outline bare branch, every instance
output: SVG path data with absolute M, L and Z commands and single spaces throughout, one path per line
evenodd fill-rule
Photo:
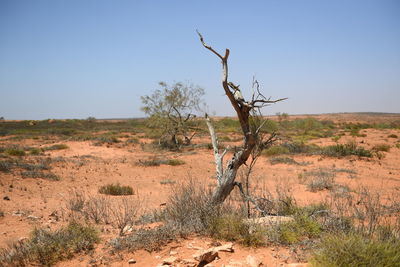
M 226 149 L 220 156 L 219 152 L 217 134 L 216 136 L 215 130 L 207 113 L 205 115 L 206 122 L 210 133 L 214 154 L 215 161 L 216 165 L 216 172 L 218 184 L 222 184 L 223 168 L 223 158 L 226 152 Z
M 200 40 L 204 47 L 211 51 L 216 55 L 223 61 L 226 61 L 229 55 L 229 49 L 226 49 L 226 52 L 224 57 L 221 55 L 210 46 L 206 44 L 203 37 L 199 31 L 197 29 L 196 31 L 199 36 Z

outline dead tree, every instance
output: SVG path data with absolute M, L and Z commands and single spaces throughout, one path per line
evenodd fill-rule
M 271 145 L 275 139 L 275 134 L 271 134 L 268 138 L 262 138 L 260 132 L 264 124 L 262 123 L 254 127 L 252 117 L 261 114 L 261 108 L 286 99 L 271 100 L 270 98 L 266 98 L 260 93 L 258 84 L 255 80 L 256 85 L 250 101 L 245 101 L 240 91 L 239 86 L 228 80 L 228 58 L 230 53 L 229 49 L 226 49 L 224 57 L 210 46 L 206 44 L 201 34 L 197 31 L 202 45 L 221 59 L 222 69 L 222 86 L 231 104 L 236 112 L 244 139 L 242 145 L 238 150 L 234 152 L 233 156 L 226 164 L 225 169 L 223 166 L 223 159 L 227 151 L 225 149 L 221 154 L 219 150 L 217 136 L 209 117 L 206 115 L 206 121 L 211 136 L 216 166 L 216 174 L 218 184 L 212 196 L 212 202 L 215 204 L 220 204 L 228 197 L 236 184 L 241 190 L 241 185 L 235 181 L 238 169 L 242 166 L 255 151 L 261 151 Z

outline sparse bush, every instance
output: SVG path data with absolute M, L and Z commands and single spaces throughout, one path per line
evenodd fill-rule
M 6 172 L 6 173 L 11 171 L 13 165 L 12 162 L 11 162 L 7 160 L 4 160 L 0 161 L 0 172 Z
M 347 144 L 337 144 L 332 146 L 328 146 L 321 149 L 322 150 L 318 153 L 320 154 L 333 157 L 343 157 L 353 155 L 361 157 L 372 157 L 372 153 L 368 150 L 365 149 L 361 147 L 358 147 L 355 142 L 351 142 Z
M 118 138 L 116 136 L 104 135 L 103 136 L 99 136 L 92 139 L 97 142 L 93 143 L 95 144 L 93 145 L 100 146 L 104 144 L 111 144 L 118 143 L 120 142 Z
M 219 212 L 220 207 L 211 205 L 209 201 L 211 197 L 211 192 L 200 186 L 191 180 L 187 185 L 179 185 L 173 188 L 173 191 L 168 200 L 168 204 L 165 210 L 165 220 L 167 223 L 171 223 L 179 229 L 181 233 L 203 232 L 207 228 L 210 218 Z
M 171 242 L 177 238 L 178 234 L 176 228 L 168 224 L 151 229 L 140 229 L 133 234 L 125 237 L 119 237 L 111 240 L 109 243 L 113 249 L 113 250 L 117 251 L 126 249 L 127 250 L 136 250 L 143 249 L 150 252 L 158 251 L 165 245 Z
M 270 158 L 269 162 L 270 160 L 271 165 L 278 164 L 283 164 L 296 165 L 300 165 L 304 166 L 310 163 L 304 162 L 298 162 L 293 159 L 289 157 L 273 157 L 275 158 Z
M 323 267 L 327 266 L 338 267 L 344 267 L 363 266 L 367 267 L 384 266 L 400 266 L 400 242 L 397 238 L 389 241 L 380 241 L 364 237 L 359 234 L 354 233 L 352 234 L 329 235 L 322 239 L 321 248 L 314 253 L 311 262 L 313 267 Z
M 124 198 L 113 206 L 110 210 L 110 211 L 112 218 L 113 223 L 119 230 L 119 234 L 120 236 L 124 235 L 125 228 L 130 226 L 133 225 L 134 220 L 135 220 L 138 213 L 139 212 L 141 203 L 138 199 L 133 200 Z
M 116 196 L 121 195 L 132 195 L 134 194 L 133 189 L 131 186 L 123 186 L 117 183 L 118 184 L 111 184 L 105 185 L 100 187 L 99 192 L 99 193 L 103 194 Z
M 15 243 L 8 248 L 4 249 L 0 252 L 0 264 L 3 266 L 30 266 L 35 263 L 45 266 L 53 266 L 59 261 L 70 258 L 76 253 L 89 251 L 93 249 L 95 244 L 100 240 L 97 231 L 93 228 L 89 226 L 84 226 L 78 223 L 72 222 L 66 227 L 54 232 L 42 229 L 38 229 L 34 230 L 31 236 L 28 240 Z
M 373 151 L 380 152 L 389 152 L 390 148 L 390 145 L 386 144 L 376 144 L 378 145 L 374 145 L 372 149 Z
M 327 189 L 329 190 L 333 188 L 334 184 L 334 182 L 335 172 L 329 169 L 325 169 L 321 168 L 321 169 L 309 171 L 304 173 L 303 176 L 306 180 L 307 181 L 308 180 L 307 184 L 307 188 L 312 192 L 316 192 L 322 190 Z
M 163 179 L 165 180 L 161 180 L 160 183 L 160 184 L 164 185 L 169 184 L 176 184 L 176 181 L 169 179 Z
M 83 215 L 86 219 L 92 220 L 94 223 L 99 224 L 103 223 L 108 224 L 111 222 L 110 214 L 111 210 L 115 208 L 116 207 L 111 207 L 111 205 L 110 200 L 103 196 L 90 196 L 86 199 L 85 197 L 83 204 L 83 208 L 79 213 Z
M 286 244 L 293 244 L 301 241 L 305 238 L 314 238 L 320 235 L 322 229 L 320 224 L 316 221 L 309 217 L 305 215 L 296 215 L 294 221 L 289 222 L 281 224 L 278 228 L 279 230 L 279 242 Z
M 397 138 L 399 137 L 395 134 L 392 134 L 388 135 L 388 138 Z
M 38 148 L 31 148 L 29 151 L 30 154 L 33 155 L 38 155 L 42 154 L 43 150 Z
M 65 144 L 57 144 L 53 145 L 49 147 L 44 148 L 45 151 L 54 150 L 59 150 L 68 149 L 69 147 Z
M 215 238 L 230 241 L 235 241 L 245 246 L 256 247 L 260 246 L 265 245 L 266 241 L 266 231 L 262 226 L 258 225 L 252 225 L 244 221 L 245 217 L 243 215 L 236 213 L 230 213 L 215 217 L 212 219 L 208 230 L 211 236 Z
M 311 192 L 315 192 L 327 189 L 329 190 L 333 188 L 333 179 L 329 177 L 325 176 L 318 176 L 320 177 L 316 177 L 310 181 L 307 185 L 307 187 Z
M 6 154 L 10 156 L 25 156 L 26 154 L 24 150 L 17 148 L 9 148 L 4 151 L 5 153 Z
M 162 164 L 170 165 L 172 166 L 176 166 L 185 164 L 185 162 L 181 160 L 177 159 L 170 159 L 168 160 L 164 161 L 166 162 L 162 162 Z
M 25 171 L 21 173 L 22 178 L 42 178 L 48 180 L 57 181 L 61 180 L 60 177 L 52 173 L 39 171 L 35 170 L 31 170 L 29 171 Z
M 161 164 L 173 166 L 176 166 L 185 164 L 185 162 L 181 160 L 177 159 L 162 159 L 152 158 L 154 159 L 144 160 L 140 160 L 138 161 L 138 165 L 145 166 L 160 166 Z
M 262 152 L 262 155 L 269 156 L 284 154 L 288 154 L 289 153 L 289 149 L 283 146 L 273 146 L 267 149 Z

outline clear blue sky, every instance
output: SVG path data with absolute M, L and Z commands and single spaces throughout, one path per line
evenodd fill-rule
M 142 117 L 140 95 L 151 94 L 159 82 L 189 81 L 205 88 L 209 109 L 219 115 L 232 115 L 233 111 L 220 86 L 221 73 L 219 59 L 201 46 L 195 31 L 199 28 L 208 43 L 221 52 L 230 47 L 230 80 L 239 84 L 244 91 L 250 86 L 253 75 L 261 82 L 264 94 L 273 98 L 290 97 L 284 102 L 265 109 L 266 115 L 284 111 L 290 114 L 367 111 L 384 112 L 400 112 L 400 0 L 319 0 L 209 1 L 169 1 L 53 0 L 0 0 L 0 116 L 10 119 L 84 118 L 91 116 L 98 118 Z

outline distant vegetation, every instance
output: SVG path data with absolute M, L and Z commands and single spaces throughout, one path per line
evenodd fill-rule
M 133 188 L 129 186 L 123 186 L 119 184 L 109 184 L 107 185 L 101 186 L 99 190 L 99 193 L 103 194 L 116 196 L 121 195 L 134 195 Z

